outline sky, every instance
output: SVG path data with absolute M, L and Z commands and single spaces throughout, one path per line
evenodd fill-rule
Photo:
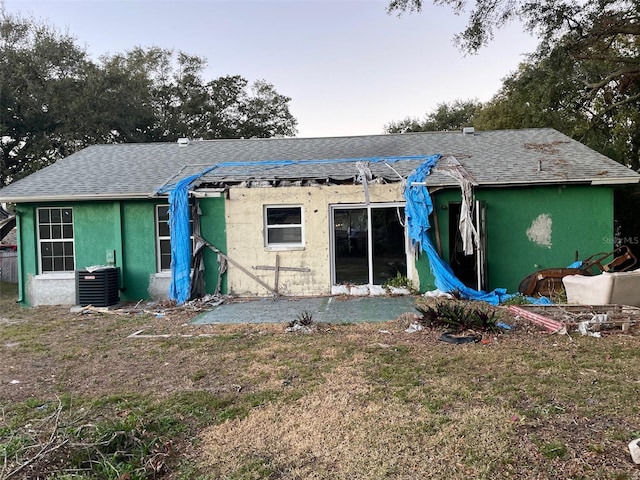
M 471 99 L 487 102 L 499 90 L 503 78 L 515 70 L 526 54 L 534 51 L 538 42 L 515 23 L 497 33 L 493 42 L 475 55 L 465 55 L 453 44 L 453 36 L 464 28 L 466 18 L 445 7 L 438 7 L 426 2 L 422 14 L 387 15 L 385 1 L 377 0 L 38 0 L 1 0 L 7 13 L 16 13 L 44 21 L 75 38 L 95 59 L 104 54 L 123 53 L 136 46 L 169 48 L 206 58 L 208 62 L 204 77 L 207 81 L 226 75 L 239 75 L 250 81 L 265 80 L 274 85 L 277 92 L 291 98 L 290 111 L 298 121 L 298 137 L 346 136 L 380 134 L 388 123 L 410 117 L 422 118 L 440 103 Z

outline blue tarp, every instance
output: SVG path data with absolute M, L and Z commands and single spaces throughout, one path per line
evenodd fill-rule
M 189 189 L 192 183 L 212 169 L 212 167 L 200 173 L 185 178 L 176 183 L 169 194 L 169 220 L 171 251 L 171 270 L 172 274 L 169 292 L 169 298 L 182 304 L 189 300 L 191 288 L 191 281 L 190 277 L 191 267 L 191 230 L 189 204 Z
M 444 292 L 450 293 L 456 291 L 464 298 L 483 301 L 495 305 L 505 301 L 514 296 L 514 294 L 507 294 L 506 289 L 496 289 L 491 292 L 478 291 L 466 286 L 457 278 L 449 265 L 444 262 L 436 250 L 429 235 L 430 224 L 429 217 L 433 211 L 433 202 L 425 185 L 416 185 L 416 183 L 423 183 L 441 156 L 437 154 L 430 157 L 408 177 L 405 191 L 407 224 L 408 234 L 413 246 L 423 251 L 427 256 L 431 271 L 435 278 L 436 287 Z M 529 298 L 534 303 L 550 303 L 549 299 L 543 298 Z
M 191 283 L 190 277 L 191 267 L 191 231 L 189 205 L 189 189 L 196 180 L 217 168 L 231 167 L 272 166 L 276 167 L 301 163 L 325 164 L 363 161 L 372 163 L 383 162 L 395 162 L 399 160 L 425 160 L 409 177 L 405 191 L 407 226 L 412 245 L 417 246 L 427 254 L 431 270 L 436 280 L 436 287 L 445 292 L 457 291 L 465 298 L 485 301 L 492 304 L 498 304 L 513 296 L 506 293 L 506 289 L 497 289 L 491 292 L 478 291 L 465 286 L 455 275 L 448 264 L 441 259 L 434 247 L 428 233 L 430 228 L 429 217 L 433 210 L 433 204 L 426 186 L 413 184 L 423 182 L 442 155 L 430 156 L 392 157 L 379 157 L 301 161 L 279 160 L 271 161 L 223 162 L 206 169 L 199 173 L 184 178 L 176 183 L 160 188 L 157 193 L 169 193 L 169 220 L 171 247 L 171 270 L 172 276 L 169 293 L 169 298 L 181 305 L 190 299 Z M 551 303 L 546 299 L 530 299 L 538 303 Z
M 251 167 L 274 167 L 274 168 L 296 164 L 322 164 L 368 162 L 373 163 L 385 162 L 392 163 L 402 160 L 425 160 L 427 156 L 405 156 L 403 157 L 381 157 L 330 159 L 305 161 L 289 160 L 254 161 L 221 162 L 198 173 L 184 178 L 173 184 L 166 185 L 157 190 L 157 194 L 169 193 L 169 219 L 171 250 L 171 271 L 172 275 L 169 292 L 169 298 L 181 305 L 189 300 L 191 292 L 191 231 L 189 205 L 189 189 L 194 182 L 206 174 L 218 168 L 242 167 L 244 169 Z

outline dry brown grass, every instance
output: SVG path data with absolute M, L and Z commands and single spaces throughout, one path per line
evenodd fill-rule
M 494 470 L 492 463 L 501 458 L 507 459 L 510 447 L 508 440 L 514 427 L 509 421 L 509 413 L 500 408 L 472 407 L 468 411 L 452 412 L 446 420 L 432 413 L 423 405 L 404 402 L 391 398 L 380 400 L 369 382 L 360 374 L 357 363 L 338 368 L 327 377 L 323 385 L 308 395 L 284 405 L 270 405 L 252 411 L 247 417 L 211 427 L 203 433 L 203 450 L 215 478 L 232 478 L 252 464 L 254 471 L 274 472 L 274 477 L 321 479 L 333 478 L 354 479 L 407 478 L 483 478 Z M 476 455 L 476 460 L 465 465 L 465 455 Z M 492 423 L 496 417 L 504 420 L 498 425 Z
M 453 345 L 437 341 L 440 332 L 427 330 L 411 334 L 405 333 L 406 319 L 378 324 L 324 325 L 309 334 L 284 333 L 284 325 L 187 326 L 191 312 L 173 311 L 161 318 L 145 315 L 72 314 L 65 308 L 19 309 L 3 295 L 0 299 L 0 407 L 5 410 L 0 422 L 0 450 L 15 429 L 38 415 L 39 407 L 64 401 L 63 418 L 83 415 L 83 421 L 96 423 L 103 418 L 134 418 L 147 429 L 156 421 L 170 425 L 160 432 L 162 440 L 172 442 L 174 452 L 158 479 L 423 479 L 509 478 L 520 479 L 639 479 L 640 467 L 633 465 L 625 445 L 640 434 L 640 336 L 607 334 L 602 338 L 553 336 L 527 324 L 504 318 L 518 327 L 508 334 L 485 336 L 486 343 Z M 21 478 L 54 478 L 51 469 L 66 459 L 61 457 L 34 464 Z M 173 334 L 168 338 L 127 338 L 139 329 L 149 334 Z M 112 477 L 96 475 L 73 478 L 118 478 L 122 471 Z

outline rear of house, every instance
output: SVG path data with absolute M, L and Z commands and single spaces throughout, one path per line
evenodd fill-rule
M 430 235 L 440 255 L 466 285 L 483 290 L 504 288 L 515 292 L 521 279 L 537 269 L 563 266 L 599 251 L 611 250 L 613 241 L 613 188 L 618 184 L 637 183 L 640 175 L 550 128 L 472 133 L 443 132 L 355 137 L 194 141 L 175 144 L 131 144 L 91 146 L 1 190 L 0 201 L 15 204 L 18 231 L 20 301 L 27 305 L 76 303 L 76 271 L 101 264 L 119 268 L 121 301 L 167 297 L 172 281 L 171 192 L 177 182 L 189 177 L 188 213 L 192 232 L 189 244 L 197 257 L 190 275 L 203 281 L 193 294 L 218 293 L 240 296 L 327 295 L 357 286 L 356 292 L 380 293 L 380 287 L 398 275 L 409 278 L 421 292 L 436 288 L 428 260 L 407 236 L 405 216 L 407 177 L 431 155 L 441 156 L 424 182 L 433 200 Z M 465 253 L 459 218 L 469 218 L 477 232 Z

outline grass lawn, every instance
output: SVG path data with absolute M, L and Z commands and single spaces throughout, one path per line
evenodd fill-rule
M 458 345 L 438 341 L 441 331 L 429 329 L 407 334 L 405 318 L 385 323 L 317 325 L 312 334 L 285 333 L 286 317 L 278 325 L 187 325 L 194 312 L 187 309 L 168 309 L 158 316 L 150 308 L 129 313 L 72 313 L 65 307 L 18 308 L 15 285 L 0 284 L 0 480 L 17 479 L 194 479 L 543 479 L 640 479 L 640 466 L 633 463 L 626 445 L 640 435 L 640 335 L 614 333 L 599 338 L 550 334 L 501 312 L 501 320 L 516 327 L 507 333 L 484 335 L 483 342 Z

